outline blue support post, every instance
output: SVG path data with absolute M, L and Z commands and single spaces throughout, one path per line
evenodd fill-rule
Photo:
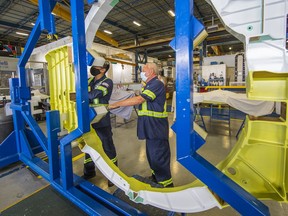
M 58 151 L 59 144 L 58 137 L 57 133 L 61 131 L 60 128 L 60 118 L 59 111 L 48 111 L 50 112 L 46 112 L 47 133 L 48 139 L 48 152 L 49 164 L 50 180 L 51 182 L 59 178 L 60 176 L 59 156 Z
M 198 24 L 193 16 L 193 0 L 175 0 L 176 17 L 175 22 L 176 37 L 173 43 L 176 51 L 176 66 L 177 76 L 176 91 L 177 117 L 176 121 L 177 143 L 177 158 L 180 163 L 204 183 L 213 191 L 238 211 L 241 215 L 269 215 L 269 209 L 262 203 L 226 176 L 215 167 L 199 155 L 198 155 L 196 151 L 199 146 L 195 140 L 195 133 L 193 127 L 193 111 L 190 107 L 190 103 L 193 103 L 193 38 L 197 35 L 195 26 L 199 25 Z M 177 128 L 181 125 L 181 131 Z
M 22 119 L 21 111 L 19 111 L 12 109 L 13 115 L 14 132 L 15 132 L 16 143 L 11 144 L 14 145 L 16 145 L 17 149 L 17 150 L 18 155 L 21 151 L 20 132 L 21 131 L 25 129 L 25 125 L 23 117 Z M 11 100 L 11 105 L 20 103 L 19 86 L 19 79 L 15 78 L 10 78 L 12 79 L 9 79 L 10 92 Z
M 176 13 L 177 13 L 175 26 L 176 34 L 175 40 L 176 56 L 176 71 L 177 69 L 176 78 L 176 93 L 177 107 L 176 111 L 177 121 L 177 125 L 185 125 L 185 127 L 181 127 L 181 130 L 177 130 L 177 156 L 178 160 L 191 154 L 193 150 L 193 142 L 192 136 L 193 132 L 193 111 L 190 107 L 190 103 L 193 102 L 193 92 L 191 91 L 193 88 L 192 64 L 193 54 L 193 29 L 191 25 L 191 18 L 193 15 L 193 1 L 187 0 L 183 1 L 183 2 L 179 0 L 175 2 Z
M 48 30 L 49 33 L 51 31 L 51 27 L 52 25 L 50 15 L 51 17 L 51 0 L 48 0 L 44 1 L 39 1 L 39 15 L 41 22 L 41 30 Z
M 73 186 L 73 180 L 72 157 L 72 153 L 71 142 L 82 135 L 82 134 L 90 131 L 90 122 L 88 112 L 89 114 L 89 108 L 88 91 L 83 91 L 83 89 L 88 89 L 87 65 L 86 52 L 86 47 L 84 21 L 84 5 L 83 1 L 71 1 L 71 13 L 73 18 L 72 21 L 73 46 L 74 62 L 74 68 L 76 83 L 76 101 L 78 121 L 78 128 L 62 139 L 60 140 L 61 158 L 61 175 L 63 187 L 66 191 Z
M 74 18 L 72 21 L 73 48 L 74 60 L 74 68 L 76 83 L 76 97 L 77 107 L 78 123 L 78 127 L 83 133 L 90 132 L 90 127 L 89 116 L 86 114 L 89 112 L 89 108 L 88 91 L 83 91 L 83 89 L 88 89 L 88 82 L 86 58 L 86 46 L 84 14 L 84 5 L 83 1 L 71 1 L 71 13 Z

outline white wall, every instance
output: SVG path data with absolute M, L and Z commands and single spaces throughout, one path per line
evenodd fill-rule
M 0 57 L 0 71 L 5 71 L 16 72 L 17 70 L 18 58 L 6 57 Z
M 113 77 L 109 77 L 112 79 L 113 79 L 114 84 L 126 83 L 130 83 L 133 82 L 132 78 L 132 74 L 134 70 L 134 67 L 130 65 L 123 65 L 123 67 L 122 68 L 122 64 L 116 63 L 118 64 L 112 64 L 113 72 Z
M 203 62 L 203 66 L 206 65 L 204 66 L 210 65 L 211 62 L 218 62 L 218 64 L 221 62 L 225 62 L 223 63 L 227 65 L 227 67 L 235 67 L 235 54 L 231 55 L 217 56 L 208 57 L 204 57 Z

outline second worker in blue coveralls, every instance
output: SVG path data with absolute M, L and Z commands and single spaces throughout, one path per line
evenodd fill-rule
M 105 58 L 100 57 L 94 60 L 93 66 L 90 69 L 90 73 L 92 76 L 88 81 L 89 94 L 88 92 L 90 106 L 91 105 L 94 106 L 103 106 L 101 105 L 107 106 L 111 96 L 113 88 L 113 81 L 107 77 L 106 77 L 105 73 L 109 70 L 109 66 L 110 66 L 109 62 L 105 62 Z M 102 118 L 99 122 L 92 124 L 93 129 L 94 129 L 102 142 L 103 149 L 112 162 L 117 166 L 117 162 L 116 151 L 113 141 L 112 136 L 112 131 L 110 119 L 110 113 L 108 112 L 105 117 Z M 85 154 L 84 169 L 84 178 L 88 179 L 96 175 L 94 163 L 89 155 L 90 154 Z M 113 186 L 112 182 L 108 181 L 108 187 Z
M 141 74 L 142 81 L 146 82 L 146 85 L 143 89 L 140 95 L 121 101 L 109 105 L 108 108 L 111 109 L 123 106 L 132 106 L 140 104 L 138 114 L 137 135 L 139 139 L 146 139 L 146 154 L 152 173 L 151 179 L 165 187 L 173 187 L 173 183 L 171 175 L 170 164 L 170 159 L 171 155 L 168 137 L 169 130 L 168 115 L 166 111 L 166 94 L 164 85 L 157 77 L 158 69 L 156 64 L 152 63 L 147 63 L 143 68 Z

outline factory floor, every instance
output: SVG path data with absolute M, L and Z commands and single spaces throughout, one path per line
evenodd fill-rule
M 145 146 L 145 142 L 137 140 L 136 133 L 137 118 L 134 112 L 129 123 L 117 118 L 112 121 L 114 142 L 118 153 L 118 164 L 121 170 L 129 176 L 137 175 L 144 176 L 149 176 L 151 173 L 146 159 Z M 25 166 L 21 163 L 17 163 L 4 169 L 0 170 L 0 213 L 4 210 L 34 193 L 40 191 L 48 185 L 46 181 L 32 172 Z M 210 123 L 209 117 L 204 117 L 208 133 L 207 142 L 199 151 L 202 156 L 215 165 L 224 159 L 229 153 L 233 147 L 236 141 L 236 134 L 242 122 L 241 120 L 231 120 L 230 135 L 227 123 L 221 121 L 217 121 Z M 176 186 L 187 184 L 195 180 L 195 177 L 178 163 L 175 158 L 176 145 L 175 142 L 175 134 L 171 131 L 170 138 L 170 143 L 172 154 L 171 167 L 174 184 Z M 279 216 L 288 215 L 288 205 L 279 203 L 272 201 L 263 201 L 268 206 L 272 216 Z M 225 215 L 229 216 L 240 215 L 233 208 L 228 207 L 221 210 L 216 208 L 203 212 L 189 215 L 216 216 L 220 216 Z M 97 170 L 97 176 L 90 181 L 104 190 L 112 194 L 118 189 L 114 186 L 108 189 L 107 183 L 107 179 Z M 82 176 L 83 166 L 83 157 L 79 156 L 74 158 L 73 167 L 75 173 Z M 171 112 L 168 117 L 172 125 L 173 114 Z M 45 124 L 44 122 L 39 124 L 45 131 Z M 52 213 L 46 214 L 48 215 L 58 215 L 58 212 Z M 38 213 L 34 215 L 46 215 Z M 32 216 L 34 214 L 24 214 Z

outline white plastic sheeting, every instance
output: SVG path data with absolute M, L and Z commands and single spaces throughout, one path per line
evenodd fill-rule
M 193 96 L 193 104 L 202 103 L 213 103 L 217 104 L 221 103 L 230 105 L 232 107 L 245 113 L 249 115 L 256 116 L 262 116 L 271 114 L 273 111 L 276 103 L 265 101 L 251 100 L 247 98 L 246 94 L 235 93 L 230 91 L 220 90 L 216 90 L 214 91 L 203 93 L 194 93 Z M 174 120 L 176 117 L 176 95 L 174 91 L 172 101 L 172 111 L 174 111 Z M 191 109 L 194 109 L 193 108 L 191 104 Z
M 195 93 L 195 95 L 202 95 L 203 97 L 203 103 L 224 103 L 230 105 L 230 106 L 247 114 L 254 116 L 262 116 L 270 114 L 274 111 L 275 103 L 266 101 L 251 100 L 247 98 L 246 94 L 235 93 L 230 91 L 220 90 L 216 90 L 211 92 L 203 93 Z

